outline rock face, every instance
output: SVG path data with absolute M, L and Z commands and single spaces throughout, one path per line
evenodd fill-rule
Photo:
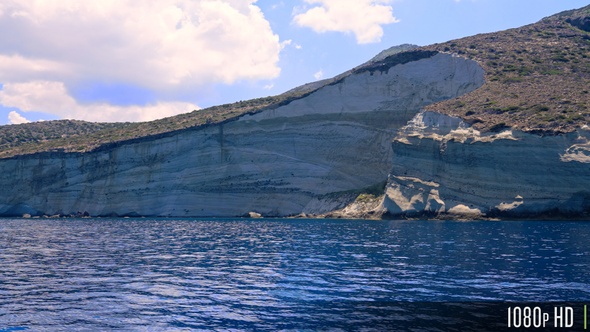
M 483 70 L 476 62 L 441 53 L 390 67 L 381 65 L 357 72 L 286 105 L 251 115 L 246 115 L 219 125 L 191 129 L 164 136 L 140 139 L 102 148 L 88 153 L 43 153 L 0 160 L 0 215 L 70 214 L 85 210 L 92 216 L 241 216 L 253 210 L 265 216 L 284 216 L 302 213 L 323 213 L 343 206 L 342 195 L 386 180 L 391 167 L 392 153 L 390 144 L 398 129 L 406 124 L 425 105 L 470 92 L 483 84 Z M 422 162 L 421 148 L 407 157 Z M 532 197 L 524 193 L 526 203 Z M 447 199 L 445 207 L 451 207 L 451 201 Z
M 582 17 L 570 18 L 572 19 L 567 19 L 567 22 L 580 29 L 585 31 L 590 32 L 590 16 L 580 16 Z
M 499 133 L 481 134 L 459 119 L 434 112 L 421 112 L 400 131 L 393 142 L 393 165 L 383 205 L 391 216 L 439 216 L 477 218 L 482 216 L 493 217 L 549 217 L 553 216 L 584 217 L 590 208 L 590 130 L 583 128 L 574 133 L 551 136 L 544 136 L 509 130 Z

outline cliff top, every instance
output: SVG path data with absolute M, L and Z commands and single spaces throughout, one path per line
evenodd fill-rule
M 46 151 L 83 152 L 126 141 L 158 136 L 234 120 L 242 114 L 254 113 L 284 105 L 303 97 L 324 86 L 336 83 L 352 74 L 364 71 L 385 70 L 395 65 L 430 56 L 438 52 L 452 53 L 475 60 L 484 68 L 486 82 L 482 87 L 461 97 L 431 105 L 427 108 L 463 118 L 477 129 L 484 131 L 496 131 L 507 127 L 546 134 L 570 132 L 590 121 L 590 5 L 580 9 L 559 13 L 527 26 L 494 33 L 483 34 L 419 48 L 413 45 L 402 45 L 385 50 L 366 63 L 333 78 L 307 84 L 279 95 L 217 106 L 154 121 L 135 123 L 92 123 L 81 121 L 63 120 L 0 126 L 0 158 Z
M 543 134 L 553 134 L 569 132 L 590 122 L 590 5 L 580 9 L 563 12 L 543 19 L 537 23 L 518 28 L 495 33 L 482 34 L 424 47 L 427 49 L 454 53 L 477 61 L 485 70 L 485 84 L 478 89 L 461 97 L 428 106 L 427 109 L 463 118 L 477 129 L 484 131 L 497 131 L 507 127 Z

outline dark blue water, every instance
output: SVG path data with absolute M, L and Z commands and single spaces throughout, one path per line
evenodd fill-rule
M 261 220 L 75 219 L 49 220 L 1 219 L 0 224 L 0 331 L 142 330 L 252 330 L 385 329 L 398 330 L 395 324 L 416 318 L 400 304 L 407 303 L 523 301 L 538 302 L 561 301 L 590 301 L 590 222 L 467 222 L 322 220 Z

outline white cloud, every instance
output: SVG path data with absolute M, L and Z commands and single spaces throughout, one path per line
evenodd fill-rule
M 3 41 L 0 47 L 0 81 L 12 81 L 32 78 L 70 83 L 88 78 L 121 81 L 156 89 L 184 84 L 195 85 L 217 82 L 231 83 L 243 79 L 267 79 L 276 77 L 280 70 L 277 65 L 280 48 L 279 37 L 273 33 L 268 22 L 253 0 L 148 0 L 139 2 L 131 0 L 106 0 L 96 1 L 62 0 L 58 1 L 4 0 L 0 20 L 0 29 Z
M 314 74 L 314 78 L 317 80 L 320 80 L 324 75 L 323 70 L 320 70 Z
M 139 86 L 163 96 L 174 96 L 177 88 L 186 91 L 220 83 L 231 83 L 244 80 L 265 80 L 275 78 L 280 74 L 278 63 L 281 44 L 254 0 L 102 0 L 98 1 L 66 0 L 39 1 L 35 0 L 3 0 L 0 7 L 0 82 L 6 86 L 12 84 L 50 82 L 72 89 L 79 84 L 94 82 Z M 91 108 L 76 104 L 72 111 L 55 113 L 68 115 L 74 118 L 112 118 L 108 116 L 89 114 Z M 47 103 L 36 103 L 39 111 L 56 112 L 55 97 L 44 93 Z M 151 116 L 141 115 L 133 106 L 119 109 L 139 116 L 138 121 Z M 146 107 L 142 114 L 157 114 L 152 105 Z M 121 113 L 121 121 L 133 118 Z M 33 102 L 25 97 L 20 103 L 25 104 Z M 39 94 L 29 97 L 42 98 Z
M 382 25 L 394 23 L 399 21 L 393 16 L 393 8 L 389 5 L 392 0 L 304 0 L 310 4 L 317 4 L 318 5 L 294 16 L 293 21 L 299 26 L 312 28 L 315 31 L 320 33 L 330 31 L 354 33 L 356 37 L 357 43 L 362 44 L 379 42 L 383 34 Z
M 41 111 L 53 114 L 68 119 L 77 119 L 100 122 L 135 121 L 147 121 L 188 112 L 199 108 L 195 105 L 182 102 L 161 102 L 144 106 L 118 106 L 102 103 L 81 104 L 69 95 L 63 82 L 39 81 L 22 83 L 6 83 L 0 91 L 0 104 L 17 108 L 24 112 L 33 111 Z M 16 112 L 11 112 L 8 117 L 13 124 L 22 119 L 28 122 L 25 118 Z
M 29 123 L 30 121 L 15 111 L 11 111 L 8 115 L 8 118 L 11 124 L 16 124 Z
M 281 42 L 281 50 L 282 50 L 288 46 L 291 46 L 291 44 L 294 48 L 298 50 L 302 48 L 302 46 L 300 44 L 294 43 L 293 42 L 291 39 L 289 39 Z
M 291 45 L 292 44 L 292 40 L 290 39 L 286 40 L 285 40 L 279 45 L 281 45 L 281 49 L 283 49 L 287 46 Z

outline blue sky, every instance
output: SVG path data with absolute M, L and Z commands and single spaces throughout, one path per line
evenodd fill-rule
M 588 0 L 295 0 L 145 0 L 139 3 L 129 0 L 65 0 L 57 1 L 3 0 L 0 4 L 0 124 L 69 118 L 91 121 L 144 121 L 173 115 L 209 106 L 277 94 L 311 81 L 334 76 L 366 61 L 384 49 L 404 43 L 426 45 L 481 33 L 497 31 L 529 24 L 560 11 L 582 7 L 589 4 Z

